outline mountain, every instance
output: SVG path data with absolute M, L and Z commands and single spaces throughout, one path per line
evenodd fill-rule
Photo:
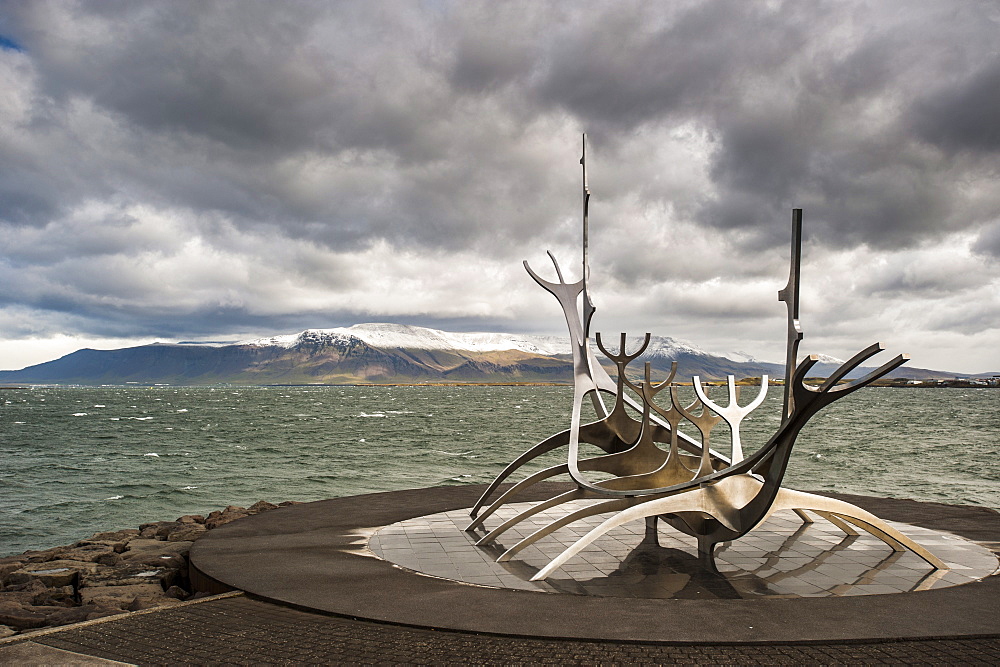
M 485 333 L 455 333 L 398 324 L 360 324 L 348 328 L 312 329 L 297 333 L 234 343 L 204 344 L 153 344 L 114 350 L 82 349 L 55 360 L 14 371 L 0 371 L 0 384 L 175 384 L 198 385 L 224 383 L 255 385 L 268 384 L 347 384 L 370 382 L 570 382 L 572 374 L 570 344 L 565 337 Z M 721 379 L 731 373 L 739 378 L 763 375 L 783 377 L 783 365 L 758 361 L 744 354 L 714 355 L 669 337 L 653 337 L 644 355 L 629 366 L 630 375 L 641 376 L 644 362 L 649 360 L 655 380 L 666 376 L 672 361 L 678 361 L 678 380 L 689 380 L 693 374 L 706 379 Z M 903 367 L 893 377 L 950 378 L 955 375 Z M 817 364 L 816 375 L 830 374 L 840 361 L 828 358 Z M 605 341 L 609 351 L 616 352 L 619 340 Z M 614 376 L 614 365 L 607 363 L 608 371 Z

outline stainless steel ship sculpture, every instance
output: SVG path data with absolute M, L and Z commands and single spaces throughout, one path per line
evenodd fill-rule
M 589 200 L 584 136 L 583 155 L 583 229 L 582 276 L 577 282 L 567 283 L 555 257 L 549 253 L 558 280 L 545 280 L 525 262 L 529 275 L 560 302 L 569 330 L 573 356 L 574 395 L 569 428 L 531 447 L 501 471 L 472 509 L 469 532 L 486 531 L 488 518 L 526 488 L 551 477 L 568 473 L 576 488 L 536 504 L 487 531 L 476 544 L 487 545 L 528 517 L 575 500 L 594 500 L 593 504 L 568 513 L 513 545 L 497 559 L 504 562 L 556 530 L 590 516 L 611 515 L 539 570 L 532 580 L 543 580 L 606 532 L 628 522 L 644 519 L 653 535 L 659 520 L 697 539 L 699 557 L 707 568 L 715 570 L 713 553 L 717 543 L 736 540 L 762 524 L 774 512 L 791 509 L 807 524 L 814 520 L 810 512 L 829 521 L 849 535 L 858 535 L 857 529 L 867 531 L 898 551 L 910 550 L 938 570 L 948 566 L 917 543 L 871 513 L 844 501 L 788 489 L 781 485 L 796 438 L 809 419 L 827 405 L 880 378 L 907 361 L 901 354 L 862 378 L 845 382 L 846 375 L 884 348 L 877 343 L 859 352 L 817 387 L 804 382 L 819 358 L 815 355 L 796 361 L 802 333 L 799 323 L 799 290 L 802 218 L 800 209 L 793 210 L 790 272 L 787 284 L 777 295 L 787 306 L 788 331 L 782 421 L 773 436 L 755 453 L 745 457 L 739 431 L 742 420 L 762 403 L 768 389 L 768 376 L 762 377 L 758 396 L 742 407 L 733 375 L 728 378 L 728 405 L 722 406 L 710 400 L 698 376 L 692 382 L 697 399 L 684 408 L 674 384 L 676 361 L 667 379 L 654 384 L 649 363 L 639 384 L 626 378 L 626 366 L 641 355 L 650 341 L 649 333 L 636 352 L 626 353 L 626 335 L 621 334 L 617 353 L 607 350 L 599 332 L 594 342 L 617 367 L 617 380 L 612 380 L 591 349 L 591 323 L 595 309 L 588 290 Z M 500 484 L 527 462 L 563 446 L 567 449 L 566 463 L 531 474 L 498 495 Z M 709 447 L 713 427 L 724 420 L 730 428 L 729 456 Z M 580 442 L 597 446 L 606 454 L 580 459 Z M 597 421 L 582 423 L 582 409 L 588 398 L 596 411 Z M 679 430 L 682 422 L 693 424 L 700 437 L 691 437 Z M 593 481 L 586 473 L 600 473 L 604 479 Z M 615 401 L 609 412 L 602 395 Z M 642 415 L 638 420 L 628 413 L 627 406 Z M 656 398 L 666 388 L 667 400 Z

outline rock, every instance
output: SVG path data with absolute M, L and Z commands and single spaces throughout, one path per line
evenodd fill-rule
M 88 562 L 98 562 L 98 559 L 104 556 L 116 554 L 111 544 L 91 543 L 80 542 L 62 553 L 62 560 L 72 560 Z
M 275 509 L 279 506 L 263 500 L 260 500 L 247 508 L 247 512 L 252 515 Z
M 133 538 L 139 536 L 139 531 L 135 529 L 123 529 L 123 530 L 108 532 L 99 532 L 75 544 L 74 547 L 89 545 L 104 545 L 110 548 L 110 550 L 116 553 L 120 553 L 126 550 L 128 542 Z
M 182 603 L 179 599 L 161 597 L 153 599 L 137 597 L 127 607 L 127 611 L 139 611 L 144 609 L 148 609 L 162 607 L 169 607 Z
M 185 515 L 178 518 L 177 521 L 178 523 L 191 524 L 205 524 L 205 517 L 201 515 Z
M 36 604 L 36 599 L 42 598 L 49 589 L 38 582 L 31 582 L 38 585 L 37 589 L 31 586 L 18 587 L 26 589 L 17 591 L 5 590 L 0 593 L 0 609 L 29 609 Z
M 206 528 L 213 529 L 249 515 L 246 509 L 234 506 L 227 506 L 223 511 L 215 511 L 209 514 L 205 521 Z
M 0 562 L 0 583 L 4 582 L 7 575 L 24 567 L 27 561 L 17 560 L 13 560 L 6 562 Z
M 189 596 L 188 592 L 179 586 L 173 585 L 168 588 L 163 592 L 166 597 L 174 598 L 180 600 L 185 600 Z
M 87 587 L 142 585 L 153 583 L 157 583 L 168 569 L 161 566 L 151 566 L 145 563 L 130 562 L 118 566 L 100 567 L 95 571 L 83 573 L 81 578 L 80 587 L 81 596 Z M 178 568 L 170 568 L 171 571 Z
M 157 539 L 166 540 L 170 533 L 186 525 L 173 521 L 168 522 L 161 522 L 157 529 L 156 534 Z
M 112 566 L 120 564 L 123 560 L 119 553 L 112 552 L 110 553 L 102 554 L 94 559 L 95 562 L 101 565 Z
M 168 542 L 174 542 L 185 541 L 192 542 L 203 534 L 208 530 L 204 524 L 193 523 L 191 524 L 180 524 L 180 527 L 169 533 L 166 538 Z
M 83 541 L 89 543 L 94 543 L 98 542 L 105 543 L 116 543 L 126 541 L 131 538 L 138 536 L 140 530 L 132 529 L 123 529 L 118 531 L 100 532 L 96 533 Z
M 168 567 L 179 568 L 185 566 L 187 562 L 186 557 L 190 549 L 192 542 L 182 541 L 165 542 L 152 539 L 139 538 L 130 542 L 128 551 L 121 554 L 123 562 L 130 564 L 137 564 L 141 563 L 153 567 Z
M 160 522 L 145 523 L 139 526 L 139 537 L 147 539 L 156 538 L 165 540 L 167 535 L 173 530 L 183 524 L 175 521 L 158 521 Z
M 32 606 L 74 606 L 78 601 L 76 590 L 73 586 L 64 586 L 60 587 L 45 588 L 41 591 L 35 593 L 31 601 Z
M 145 600 L 154 600 L 166 598 L 163 590 L 158 582 L 150 582 L 142 584 L 112 585 L 85 587 L 80 589 L 81 599 L 84 605 L 96 605 L 107 608 L 112 608 L 125 610 L 138 598 Z
M 75 585 L 82 573 L 92 572 L 101 567 L 95 563 L 72 560 L 56 560 L 40 563 L 29 563 L 20 569 L 10 573 L 4 578 L 7 586 L 28 583 L 31 579 L 36 579 L 47 586 L 58 586 Z
M 303 504 L 301 501 L 283 501 L 277 504 L 280 507 Z
M 0 600 L 0 625 L 8 626 L 18 631 L 42 627 L 46 624 L 46 614 L 11 600 Z
M 17 632 L 12 628 L 6 625 L 0 625 L 0 640 L 13 635 Z
M 41 551 L 27 551 L 17 557 L 28 563 L 39 563 L 58 559 L 61 554 L 70 547 L 61 546 Z
M 26 605 L 30 605 L 39 594 L 48 592 L 50 589 L 39 581 L 34 579 L 26 583 L 17 585 L 6 586 L 0 593 L 0 601 L 15 601 L 19 604 Z
M 46 615 L 46 625 L 51 626 L 67 625 L 68 624 L 81 622 L 89 619 L 92 613 L 101 609 L 93 605 L 85 605 L 67 608 L 54 608 L 55 610 Z

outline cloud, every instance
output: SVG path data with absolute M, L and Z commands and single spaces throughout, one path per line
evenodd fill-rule
M 994 153 L 1000 150 L 1000 130 L 995 119 L 1000 116 L 1000 54 L 995 54 L 993 61 L 974 73 L 965 80 L 942 87 L 918 102 L 913 108 L 911 121 L 916 132 L 927 141 L 950 151 L 968 151 L 976 153 Z
M 780 359 L 783 310 L 773 299 L 786 274 L 789 208 L 805 208 L 807 263 L 814 284 L 814 341 L 845 357 L 849 330 L 875 331 L 870 309 L 900 316 L 878 324 L 892 331 L 938 331 L 943 323 L 928 310 L 974 313 L 949 319 L 976 331 L 996 319 L 991 263 L 997 259 L 997 82 L 1000 75 L 995 44 L 1000 14 L 987 2 L 911 2 L 906 11 L 860 2 L 594 2 L 566 4 L 526 2 L 346 3 L 10 3 L 0 22 L 0 222 L 6 243 L 0 251 L 0 310 L 28 321 L 16 336 L 213 337 L 388 319 L 466 329 L 559 330 L 559 315 L 518 268 L 523 257 L 538 265 L 550 247 L 572 273 L 580 259 L 580 132 L 589 132 L 593 286 L 607 325 L 677 334 L 718 349 L 737 348 Z M 948 344 L 972 364 L 955 325 Z

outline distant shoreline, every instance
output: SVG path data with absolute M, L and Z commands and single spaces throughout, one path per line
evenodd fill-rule
M 253 384 L 180 384 L 131 382 L 123 384 L 60 384 L 0 385 L 0 391 L 25 390 L 40 388 L 162 388 L 175 387 L 198 388 L 242 388 L 265 387 L 485 387 L 572 387 L 572 383 L 566 382 L 441 382 L 329 383 Z M 986 384 L 957 380 L 911 380 L 891 379 L 874 382 L 869 386 L 877 388 L 915 389 L 943 389 L 956 388 L 999 389 L 1000 384 Z M 751 377 L 736 381 L 737 386 L 760 386 L 759 378 L 755 383 Z M 702 383 L 707 386 L 725 386 L 726 380 L 709 380 Z M 783 380 L 771 380 L 769 386 L 783 386 Z M 807 383 L 823 381 L 823 378 L 806 378 Z M 675 382 L 676 386 L 692 386 L 691 382 Z

